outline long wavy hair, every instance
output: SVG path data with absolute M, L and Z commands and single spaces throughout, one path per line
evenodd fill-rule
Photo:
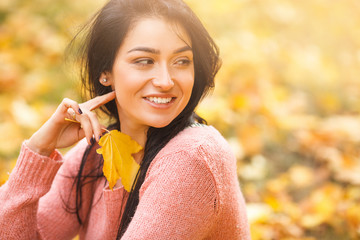
M 112 72 L 113 65 L 118 51 L 128 31 L 140 20 L 146 18 L 160 18 L 175 27 L 179 25 L 184 28 L 191 40 L 194 59 L 194 84 L 190 100 L 182 112 L 168 125 L 162 128 L 150 127 L 147 133 L 147 139 L 144 149 L 144 155 L 135 182 L 128 196 L 122 215 L 117 235 L 117 239 L 121 238 L 130 223 L 139 202 L 139 191 L 144 181 L 148 169 L 152 161 L 160 150 L 174 137 L 185 128 L 195 122 L 206 123 L 204 119 L 195 114 L 195 109 L 199 102 L 214 86 L 214 78 L 221 65 L 218 48 L 194 12 L 181 0 L 110 0 L 94 16 L 82 31 L 85 31 L 84 43 L 80 49 L 81 57 L 81 75 L 83 85 L 91 97 L 102 95 L 111 91 L 111 87 L 105 87 L 98 82 L 102 72 Z M 93 182 L 102 177 L 101 169 L 103 162 L 101 155 L 89 154 L 97 143 L 94 143 L 86 149 L 80 168 L 73 185 L 76 189 L 76 205 L 72 212 L 77 215 L 79 223 L 83 222 L 80 216 L 80 211 L 82 204 L 82 189 L 84 185 Z M 111 101 L 103 106 L 102 110 L 116 122 L 110 128 L 121 130 L 115 101 Z M 84 166 L 88 161 L 95 161 L 97 168 L 87 172 Z M 72 210 L 67 206 L 68 211 Z

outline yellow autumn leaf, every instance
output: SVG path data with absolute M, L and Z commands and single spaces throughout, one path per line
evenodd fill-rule
M 101 137 L 99 144 L 102 148 L 96 149 L 97 153 L 102 154 L 104 159 L 103 172 L 107 180 L 108 180 L 110 189 L 112 189 L 116 183 L 119 178 L 121 178 L 122 185 L 123 185 L 126 191 L 130 192 L 133 183 L 138 170 L 140 166 L 136 162 L 133 157 L 132 154 L 139 152 L 143 148 L 135 141 L 129 136 L 116 130 L 112 130 Z

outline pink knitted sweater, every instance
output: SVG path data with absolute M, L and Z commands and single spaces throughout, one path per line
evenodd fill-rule
M 140 191 L 140 200 L 135 214 L 129 226 L 122 239 L 144 239 L 148 240 L 177 239 L 219 239 L 223 240 L 238 239 L 251 239 L 246 214 L 245 203 L 238 183 L 236 171 L 236 160 L 224 138 L 212 126 L 186 128 L 169 142 L 158 154 L 152 162 Z M 121 218 L 120 211 L 123 201 L 127 196 L 123 188 L 117 188 L 112 191 L 107 188 L 105 178 L 100 178 L 95 184 L 88 184 L 84 187 L 82 208 L 80 214 L 85 223 L 80 225 L 75 214 L 70 213 L 64 209 L 64 201 L 73 206 L 75 201 L 75 191 L 72 187 L 73 179 L 67 176 L 76 175 L 82 157 L 87 145 L 86 141 L 80 141 L 78 145 L 69 151 L 63 159 L 58 151 L 54 151 L 50 157 L 45 157 L 33 152 L 23 144 L 17 163 L 8 180 L 0 189 L 0 238 L 9 240 L 40 239 L 62 240 L 71 239 L 78 234 L 81 239 L 115 239 Z

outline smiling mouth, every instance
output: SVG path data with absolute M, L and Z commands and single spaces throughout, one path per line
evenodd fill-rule
M 154 103 L 159 104 L 167 104 L 171 102 L 173 98 L 171 97 L 164 98 L 158 97 L 146 97 L 147 100 Z

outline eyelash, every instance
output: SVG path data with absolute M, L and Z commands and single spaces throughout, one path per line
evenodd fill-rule
M 135 64 L 140 66 L 143 67 L 147 66 L 151 64 L 154 64 L 154 60 L 150 59 L 139 59 L 134 61 Z M 191 65 L 192 61 L 186 58 L 182 58 L 184 59 L 179 59 L 176 61 L 175 62 L 176 65 L 185 66 Z
M 180 59 L 175 62 L 177 65 L 179 62 L 183 62 L 178 65 L 184 66 L 187 66 L 191 64 L 191 60 L 190 60 L 186 58 L 182 58 L 184 59 Z
M 141 66 L 146 66 L 150 64 L 152 64 L 155 62 L 151 59 L 139 59 L 134 62 L 134 63 Z M 145 62 L 147 63 L 142 63 Z

